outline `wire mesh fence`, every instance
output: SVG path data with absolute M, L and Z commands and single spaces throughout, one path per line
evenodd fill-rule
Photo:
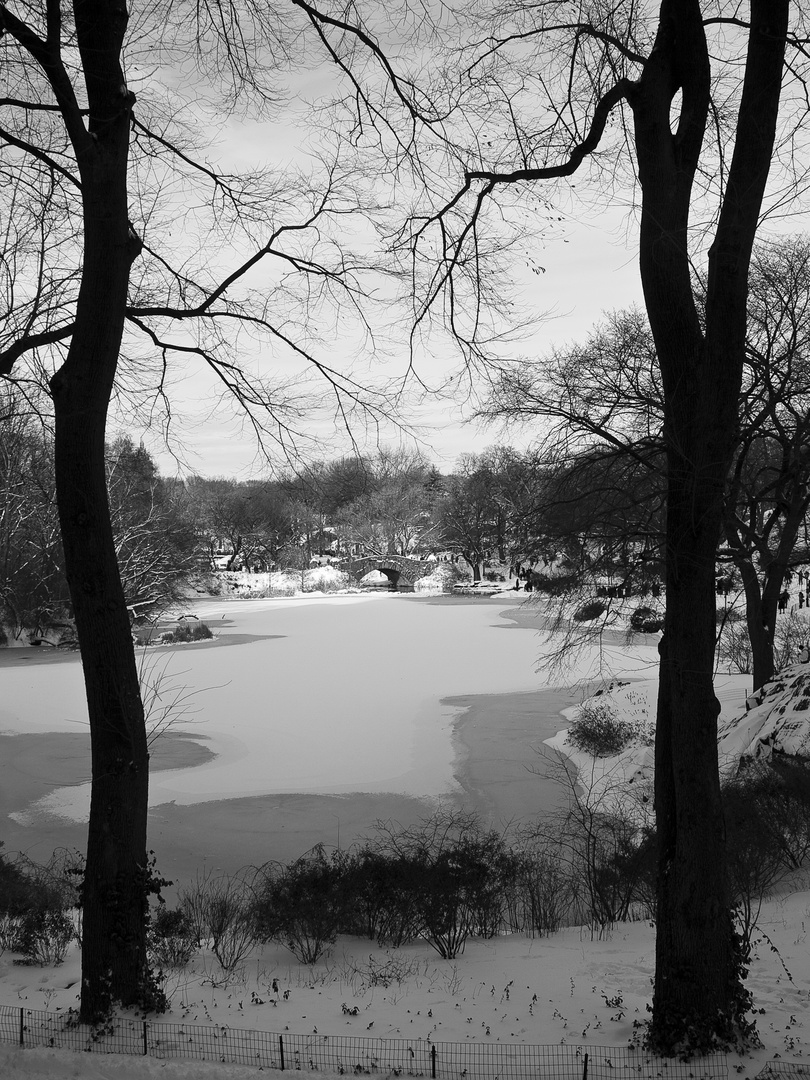
M 264 1068 L 344 1074 L 424 1077 L 433 1080 L 658 1080 L 728 1080 L 726 1056 L 720 1055 L 688 1063 L 656 1058 L 637 1048 L 566 1044 L 540 1045 L 498 1043 L 454 1043 L 360 1038 L 314 1034 L 274 1033 L 221 1026 L 114 1018 L 97 1027 L 77 1023 L 75 1014 L 0 1005 L 0 1040 L 28 1047 L 50 1047 L 90 1052 L 151 1056 L 163 1060 L 180 1059 L 249 1065 Z
M 810 1080 L 810 1063 L 804 1063 L 780 1060 L 774 1060 L 767 1063 L 763 1069 L 757 1074 L 755 1080 L 768 1080 L 768 1078 L 787 1077 L 803 1077 Z

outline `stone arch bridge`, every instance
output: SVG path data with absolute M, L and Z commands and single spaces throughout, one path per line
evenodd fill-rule
M 381 572 L 388 578 L 389 588 L 395 590 L 401 578 L 412 584 L 418 579 L 431 573 L 435 567 L 435 563 L 397 555 L 371 555 L 355 559 L 343 565 L 344 569 L 359 580 L 371 571 L 377 570 Z

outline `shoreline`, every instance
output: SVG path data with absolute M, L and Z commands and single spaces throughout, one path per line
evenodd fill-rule
M 243 866 L 273 860 L 290 861 L 322 842 L 329 849 L 344 848 L 372 832 L 375 821 L 390 821 L 408 828 L 440 806 L 477 811 L 485 825 L 498 829 L 554 811 L 566 796 L 562 786 L 557 797 L 547 779 L 541 783 L 543 743 L 566 725 L 560 711 L 582 699 L 582 684 L 577 687 L 443 697 L 438 704 L 453 711 L 446 724 L 452 749 L 448 792 L 435 796 L 349 788 L 339 793 L 293 792 L 246 795 L 185 804 L 166 802 L 150 807 L 148 846 L 155 849 L 162 874 L 187 881 L 208 868 L 232 872 Z M 0 768 L 17 783 L 6 782 L 0 802 L 0 840 L 5 840 L 5 854 L 20 849 L 41 862 L 48 859 L 55 847 L 85 848 L 87 823 L 60 818 L 45 807 L 25 821 L 25 810 L 57 788 L 85 783 L 89 778 L 89 733 L 83 731 L 0 736 Z M 166 733 L 154 744 L 152 771 L 193 768 L 217 757 L 205 745 L 206 735 L 180 729 Z M 517 594 L 486 598 L 493 617 L 507 620 L 501 629 L 538 629 L 540 611 Z M 79 661 L 75 653 L 15 649 L 5 662 L 39 667 L 44 663 Z M 221 611 L 222 637 L 195 645 L 207 649 L 276 636 L 235 634 L 236 612 Z M 470 604 L 468 597 L 430 595 L 414 599 L 434 606 Z M 194 602 L 218 608 L 234 604 L 233 599 Z M 237 601 L 242 611 L 263 601 Z
M 150 807 L 148 846 L 156 851 L 161 873 L 185 882 L 210 869 L 232 873 L 246 865 L 293 860 L 321 842 L 329 849 L 345 848 L 372 833 L 376 821 L 389 821 L 407 828 L 442 806 L 477 812 L 486 826 L 499 828 L 552 811 L 555 807 L 536 797 L 543 741 L 565 724 L 558 710 L 574 702 L 574 693 L 543 690 L 525 693 L 463 696 L 445 699 L 441 703 L 458 710 L 451 727 L 454 750 L 453 775 L 459 789 L 434 799 L 393 792 L 351 792 L 340 794 L 287 793 L 250 796 L 182 805 L 172 802 Z M 17 776 L 16 783 L 1 784 L 0 817 L 5 855 L 21 850 L 37 861 L 46 861 L 57 847 L 85 850 L 86 824 L 35 811 L 27 823 L 8 816 L 12 813 L 24 819 L 26 808 L 57 788 L 86 782 L 89 777 L 89 736 L 81 732 L 0 736 L 0 758 L 5 776 Z M 195 767 L 214 757 L 195 732 L 167 732 L 156 742 L 152 770 Z

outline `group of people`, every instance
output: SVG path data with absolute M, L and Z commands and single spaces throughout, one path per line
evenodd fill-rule
M 797 596 L 798 607 L 799 611 L 807 604 L 810 609 L 810 598 L 808 594 L 810 583 L 810 571 L 801 568 L 794 572 L 789 569 L 784 573 L 784 583 L 785 587 L 778 597 L 778 612 L 782 613 L 787 611 L 790 604 L 791 594 L 787 586 L 791 585 L 795 576 L 799 589 Z
M 778 612 L 782 613 L 787 611 L 791 596 L 789 590 L 785 589 L 780 595 L 778 601 Z M 800 610 L 804 607 L 806 599 L 805 593 L 801 588 L 798 593 L 798 609 Z

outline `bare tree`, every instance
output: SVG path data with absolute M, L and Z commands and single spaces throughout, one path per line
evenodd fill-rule
M 648 323 L 641 311 L 612 312 L 582 345 L 553 351 L 549 356 L 501 375 L 481 413 L 487 417 L 523 421 L 543 417 L 551 421 L 551 430 L 539 443 L 547 461 L 556 463 L 553 480 L 541 496 L 546 519 L 604 545 L 609 553 L 621 541 L 634 545 L 638 576 L 663 557 L 664 529 L 657 507 L 664 494 L 664 394 L 658 374 L 656 349 Z M 746 355 L 739 401 L 739 428 L 723 504 L 723 528 L 718 560 L 735 565 L 743 581 L 755 690 L 773 677 L 777 603 L 788 570 L 807 560 L 806 542 L 800 542 L 810 498 L 810 456 L 807 451 L 810 376 L 806 356 L 810 294 L 808 239 L 798 236 L 759 244 L 754 252 L 749 294 Z
M 323 380 L 331 413 L 346 424 L 357 409 L 373 420 L 386 405 L 353 376 L 318 358 L 317 311 L 325 313 L 324 333 L 340 309 L 357 314 L 353 339 L 361 349 L 369 331 L 361 303 L 369 257 L 353 257 L 346 249 L 362 207 L 364 221 L 374 213 L 374 199 L 362 190 L 362 178 L 336 156 L 308 174 L 287 180 L 276 173 L 219 169 L 203 153 L 222 117 L 236 110 L 261 120 L 279 97 L 279 73 L 290 57 L 298 14 L 287 8 L 223 7 L 216 3 L 142 6 L 130 17 L 125 4 L 104 0 L 0 2 L 2 69 L 0 116 L 2 220 L 0 378 L 48 386 L 54 408 L 56 491 L 67 578 L 83 662 L 92 744 L 92 790 L 85 879 L 81 1014 L 89 1021 L 107 1013 L 112 1001 L 155 1008 L 161 1001 L 147 966 L 145 924 L 149 892 L 158 886 L 146 849 L 148 750 L 127 609 L 116 558 L 104 468 L 105 427 L 111 399 L 130 410 L 157 400 L 169 419 L 169 369 L 181 359 L 197 358 L 238 405 L 255 433 L 288 449 L 299 435 L 315 401 L 312 379 Z M 258 348 L 302 362 L 295 385 L 252 372 L 243 357 Z M 180 71 L 192 84 L 187 95 L 178 81 Z
M 800 5 L 784 0 L 752 0 L 747 10 L 691 0 L 662 0 L 656 4 L 596 3 L 572 10 L 568 4 L 500 3 L 473 15 L 457 34 L 445 81 L 424 78 L 425 57 L 395 70 L 380 42 L 390 30 L 373 7 L 365 24 L 354 6 L 351 19 L 293 0 L 307 12 L 327 49 L 349 78 L 359 140 L 369 126 L 402 171 L 409 165 L 416 192 L 415 206 L 398 239 L 414 255 L 417 280 L 416 334 L 436 318 L 448 323 L 471 365 L 488 362 L 492 343 L 516 309 L 488 307 L 498 280 L 483 273 L 487 262 L 505 277 L 509 255 L 524 244 L 529 217 L 543 227 L 572 176 L 596 206 L 608 203 L 618 182 L 635 180 L 638 192 L 640 272 L 663 387 L 666 464 L 666 621 L 661 653 L 656 753 L 656 808 L 659 845 L 659 884 L 655 987 L 649 1041 L 659 1052 L 684 1053 L 746 1039 L 749 998 L 743 986 L 743 959 L 731 922 L 716 744 L 718 705 L 713 688 L 715 633 L 715 558 L 721 531 L 725 485 L 735 446 L 745 350 L 749 262 L 763 211 L 788 203 L 802 180 L 801 145 L 806 117 L 806 34 Z M 705 303 L 702 308 L 691 271 L 696 261 L 706 268 Z
M 810 365 L 807 350 L 810 339 L 810 242 L 807 237 L 795 237 L 756 249 L 750 281 L 747 357 L 743 388 L 743 415 L 739 445 L 730 475 L 724 515 L 724 533 L 729 553 L 742 578 L 753 664 L 753 684 L 755 691 L 773 677 L 778 600 L 791 567 L 808 561 L 806 519 L 810 501 Z

